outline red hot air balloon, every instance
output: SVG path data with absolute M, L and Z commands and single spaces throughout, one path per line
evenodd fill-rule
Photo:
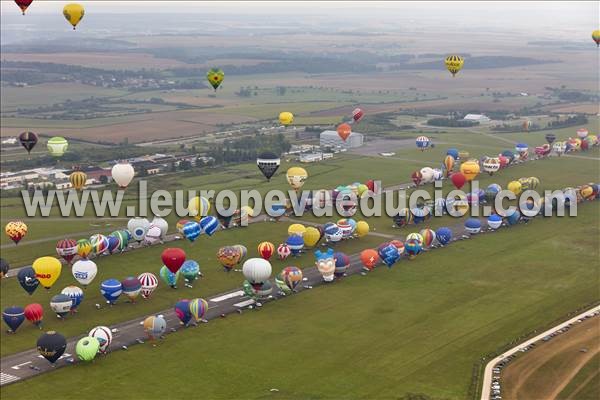
M 359 108 L 355 108 L 352 113 L 352 117 L 354 122 L 357 123 L 363 118 L 364 114 L 363 110 Z
M 164 265 L 174 274 L 179 270 L 186 259 L 186 254 L 182 249 L 178 248 L 166 248 L 162 253 L 161 257 Z
M 344 142 L 350 136 L 351 132 L 351 127 L 350 125 L 346 123 L 341 123 L 337 128 L 337 132 L 340 137 Z
M 419 171 L 414 171 L 411 176 L 412 180 L 417 186 L 421 183 L 422 179 L 422 173 Z
M 27 320 L 33 324 L 41 328 L 41 324 L 43 319 L 43 307 L 37 303 L 33 303 L 26 306 L 24 310 L 24 314 Z
M 369 191 L 370 190 L 371 192 L 375 192 L 375 184 L 374 180 L 370 179 L 368 181 L 367 179 L 366 185 Z
M 452 182 L 457 189 L 461 189 L 463 187 L 467 180 L 465 176 L 461 173 L 460 172 L 456 172 L 456 173 L 451 174 L 450 178 Z
M 360 259 L 363 265 L 367 270 L 371 270 L 376 266 L 380 259 L 377 250 L 373 249 L 365 249 L 367 250 L 363 250 L 360 254 Z
M 21 10 L 23 15 L 25 15 L 25 12 L 30 5 L 33 1 L 34 0 L 15 0 L 15 2 L 19 7 Z

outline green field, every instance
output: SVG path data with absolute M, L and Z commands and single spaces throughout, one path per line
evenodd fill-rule
M 598 379 L 600 372 L 600 354 L 596 354 L 578 371 L 576 375 L 561 392 L 557 398 L 561 400 L 563 399 L 576 398 L 579 400 L 592 400 L 597 399 L 598 393 L 600 393 L 600 379 Z
M 200 394 L 207 398 L 397 398 L 406 393 L 422 393 L 437 398 L 462 399 L 467 398 L 473 364 L 484 354 L 491 352 L 515 338 L 590 302 L 597 301 L 598 263 L 581 263 L 582 250 L 591 261 L 599 257 L 595 239 L 600 232 L 594 221 L 600 211 L 600 202 L 582 205 L 579 218 L 547 218 L 454 244 L 445 249 L 428 253 L 411 262 L 403 261 L 392 269 L 379 268 L 367 277 L 355 276 L 333 285 L 325 286 L 268 305 L 259 312 L 245 313 L 170 335 L 156 349 L 142 344 L 97 360 L 92 364 L 71 367 L 43 375 L 33 381 L 15 384 L 2 389 L 5 398 L 17 398 L 26 390 L 28 395 L 49 398 L 100 398 L 109 378 L 112 390 L 125 390 L 132 382 L 156 379 L 156 369 L 139 367 L 160 364 L 161 382 L 175 382 L 192 373 L 202 377 L 200 387 L 194 384 L 162 385 L 136 385 L 136 396 L 147 398 L 184 397 Z M 110 311 L 144 306 L 121 304 L 111 310 L 85 311 L 106 314 L 94 322 L 107 321 Z M 92 325 L 75 322 L 82 314 L 64 322 L 62 331 L 77 323 L 80 334 Z M 76 390 L 56 382 L 86 381 Z M 9 340 L 29 334 L 30 326 Z M 269 393 L 270 388 L 278 388 L 280 393 Z

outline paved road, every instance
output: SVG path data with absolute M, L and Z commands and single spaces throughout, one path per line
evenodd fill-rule
M 490 400 L 491 396 L 491 388 L 493 369 L 496 365 L 504 359 L 514 354 L 524 348 L 561 329 L 587 315 L 591 315 L 597 312 L 600 312 L 600 304 L 568 320 L 563 322 L 516 346 L 500 355 L 492 360 L 486 365 L 483 378 L 483 383 L 481 396 L 481 400 Z
M 0 386 L 12 383 L 38 375 L 52 370 L 74 364 L 74 348 L 76 343 L 83 335 L 69 338 L 66 352 L 57 362 L 55 367 L 51 366 L 44 358 L 40 356 L 35 348 L 30 350 L 4 357 L 0 360 L 1 378 Z M 244 312 L 254 301 L 243 294 L 240 287 L 233 290 L 208 298 L 209 308 L 205 318 L 207 322 L 225 315 L 237 312 Z M 114 332 L 111 348 L 114 351 L 136 344 L 142 344 L 146 339 L 141 325 L 146 315 L 133 320 L 114 325 L 110 327 Z M 301 292 L 322 284 L 331 285 L 343 282 L 324 283 L 319 272 L 315 267 L 303 269 L 304 281 L 297 291 Z M 198 328 L 192 327 L 185 328 L 181 325 L 172 308 L 155 313 L 164 315 L 167 322 L 167 334 L 182 329 L 201 329 L 201 323 Z M 354 254 L 350 256 L 351 263 L 346 275 L 353 275 L 363 272 L 359 254 Z M 463 228 L 461 224 L 451 228 L 454 232 L 454 241 L 469 237 L 463 235 Z M 274 291 L 270 298 L 260 301 L 264 304 L 282 297 L 282 294 Z M 397 237 L 401 240 L 405 237 Z M 244 278 L 240 276 L 240 282 Z

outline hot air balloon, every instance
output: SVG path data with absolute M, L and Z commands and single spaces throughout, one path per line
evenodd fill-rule
M 12 306 L 4 309 L 2 313 L 2 317 L 4 321 L 9 328 L 9 333 L 14 333 L 18 329 L 25 319 L 24 308 L 16 306 Z
M 351 126 L 347 123 L 343 123 L 339 125 L 338 124 L 337 130 L 336 128 L 338 134 L 341 139 L 345 142 L 347 139 L 351 134 Z
M 405 252 L 411 260 L 415 258 L 420 253 L 422 249 L 422 244 L 417 240 L 415 239 L 405 240 Z
M 19 136 L 19 140 L 21 145 L 27 150 L 28 154 L 30 154 L 31 150 L 34 148 L 38 141 L 38 137 L 35 133 L 26 131 L 28 132 L 22 132 Z
M 151 224 L 148 228 L 144 237 L 143 242 L 146 245 L 150 246 L 158 243 L 162 241 L 161 240 L 162 233 L 160 228 Z
M 355 108 L 352 113 L 352 122 L 354 123 L 358 123 L 364 117 L 364 113 L 362 109 L 358 108 Z
M 420 170 L 421 183 L 425 184 L 434 182 L 434 170 L 429 167 L 425 167 Z
M 298 191 L 304 184 L 308 177 L 308 173 L 304 168 L 298 167 L 292 167 L 287 170 L 286 174 L 286 178 L 288 183 L 294 190 Z
M 422 181 L 422 175 L 420 171 L 415 171 L 411 174 L 411 178 L 414 184 L 418 186 Z
M 135 174 L 133 166 L 129 162 L 123 161 L 125 162 L 119 162 L 114 165 L 111 170 L 111 175 L 113 179 L 121 189 L 125 189 L 131 182 Z
M 291 224 L 288 228 L 288 235 L 294 235 L 303 236 L 307 229 L 304 225 L 297 223 L 293 223 L 295 224 Z
M 522 187 L 520 182 L 516 181 L 512 181 L 507 185 L 507 189 L 512 192 L 516 195 L 518 196 L 522 191 Z
M 260 258 L 251 258 L 244 262 L 242 269 L 245 278 L 253 285 L 261 284 L 263 282 L 267 281 L 271 275 L 272 270 L 272 266 L 267 260 Z
M 321 234 L 317 228 L 313 227 L 307 227 L 306 230 L 303 235 L 304 242 L 305 246 L 311 248 L 317 245 L 321 238 Z
M 73 26 L 73 30 L 75 30 L 78 24 L 84 16 L 85 12 L 83 6 L 75 3 L 71 3 L 64 6 L 63 10 L 63 14 L 66 20 Z
M 342 219 L 338 221 L 337 225 L 339 229 L 340 229 L 342 233 L 342 237 L 346 239 L 350 237 L 352 234 L 352 230 L 353 228 L 349 222 L 345 219 Z
M 111 234 L 112 235 L 107 236 L 108 244 L 108 252 L 109 254 L 113 254 L 118 250 L 120 246 L 120 242 L 119 238 L 116 237 Z
M 40 283 L 36 276 L 36 273 L 32 267 L 22 267 L 17 274 L 17 278 L 20 284 L 26 292 L 30 295 L 36 290 Z
M 183 299 L 176 302 L 174 309 L 177 316 L 181 324 L 185 326 L 189 323 L 192 318 L 192 315 L 190 311 L 190 300 L 186 299 Z
M 212 68 L 207 72 L 206 76 L 208 81 L 213 88 L 215 92 L 222 83 L 224 79 L 224 73 L 221 69 L 217 68 Z
M 445 159 L 444 160 L 444 165 L 446 172 L 446 176 L 448 176 L 452 173 L 454 166 L 455 162 L 455 158 L 451 155 L 446 155 Z
M 49 289 L 56 281 L 60 275 L 62 267 L 61 263 L 57 258 L 47 256 L 38 258 L 33 262 L 32 267 L 35 272 L 37 278 L 44 288 Z
M 82 258 L 86 259 L 92 251 L 93 249 L 91 242 L 87 239 L 81 239 L 77 241 L 77 255 Z
M 69 179 L 72 186 L 74 188 L 77 190 L 82 190 L 85 185 L 87 180 L 87 176 L 84 172 L 80 171 L 75 171 L 70 174 Z
M 95 234 L 90 237 L 90 241 L 94 253 L 99 256 L 107 252 L 109 247 L 108 239 L 104 235 L 100 234 Z
M 464 60 L 461 56 L 457 55 L 450 55 L 445 58 L 445 65 L 447 69 L 452 75 L 454 77 L 462 68 L 464 64 Z
M 207 311 L 209 307 L 207 301 L 201 298 L 197 298 L 189 301 L 189 311 L 191 315 L 194 319 L 197 322 L 201 321 Z
M 378 254 L 382 261 L 390 268 L 400 259 L 400 253 L 398 248 L 394 244 L 388 243 L 383 243 L 378 249 Z
M 280 260 L 285 260 L 291 254 L 291 250 L 287 244 L 283 243 L 277 247 L 277 251 L 278 257 Z
M 202 231 L 199 223 L 193 221 L 185 224 L 183 228 L 183 234 L 185 238 L 191 242 L 194 242 L 200 235 Z
M 522 124 L 522 129 L 523 131 L 528 132 L 530 130 L 532 123 L 530 120 L 525 120 Z
M 483 170 L 489 174 L 492 175 L 500 169 L 500 162 L 499 158 L 495 157 L 486 157 L 486 158 L 483 163 Z
M 25 12 L 29 6 L 33 1 L 34 0 L 15 0 L 15 3 L 18 5 L 22 12 L 22 15 L 25 15 Z
M 48 331 L 42 335 L 37 341 L 37 348 L 38 352 L 52 364 L 53 364 L 62 356 L 65 351 L 67 346 L 67 342 L 64 336 L 54 331 Z
M 58 255 L 64 259 L 70 264 L 77 253 L 77 242 L 72 239 L 63 239 L 58 242 L 56 246 L 56 251 Z
M 70 310 L 72 312 L 76 312 L 77 308 L 81 303 L 84 297 L 84 294 L 82 289 L 76 286 L 66 286 L 61 292 L 61 294 L 68 296 L 72 302 Z
M 161 257 L 163 263 L 172 273 L 176 273 L 180 268 L 186 259 L 186 254 L 182 249 L 178 248 L 167 248 L 162 252 Z
M 122 293 L 122 286 L 121 282 L 116 279 L 107 279 L 101 283 L 100 290 L 101 293 L 105 298 L 109 304 L 113 305 Z
M 167 267 L 163 265 L 159 271 L 159 275 L 164 282 L 169 286 L 174 289 L 178 288 L 177 287 L 177 282 L 180 274 L 179 270 L 175 273 L 171 272 Z
M 150 222 L 146 218 L 136 217 L 129 220 L 127 225 L 127 229 L 131 234 L 132 238 L 138 242 L 141 242 L 144 238 L 148 229 L 150 226 Z
M 99 347 L 98 352 L 104 354 L 107 352 L 109 347 L 112 342 L 113 335 L 109 327 L 103 326 L 96 326 L 88 332 L 88 336 L 97 339 L 99 343 Z
M 314 253 L 316 260 L 316 266 L 318 270 L 321 274 L 325 282 L 330 282 L 334 280 L 335 266 L 334 250 L 329 247 L 325 253 L 317 249 Z
M 425 248 L 429 248 L 434 242 L 436 238 L 436 232 L 431 229 L 427 228 L 423 229 L 418 233 L 422 236 L 423 240 L 423 245 Z
M 365 249 L 367 250 L 363 250 L 360 254 L 360 259 L 364 267 L 364 269 L 369 271 L 371 270 L 378 264 L 379 260 L 379 255 L 377 251 L 378 250 L 370 249 Z
M 241 253 L 239 249 L 233 246 L 224 246 L 219 249 L 217 253 L 217 258 L 223 266 L 225 271 L 228 272 L 232 270 L 235 266 L 239 264 L 242 258 Z
M 41 325 L 43 320 L 43 307 L 37 303 L 33 303 L 26 306 L 24 310 L 24 314 L 27 320 L 36 326 L 41 329 Z
M 27 225 L 23 221 L 15 220 L 16 221 L 11 221 L 6 224 L 5 228 L 5 232 L 8 237 L 17 245 L 27 233 L 28 229 Z
M 370 229 L 369 224 L 365 221 L 357 221 L 356 226 L 355 233 L 358 238 L 366 236 L 369 233 Z
M 466 181 L 470 182 L 471 181 L 478 175 L 480 171 L 480 167 L 477 161 L 473 160 L 469 160 L 461 164 L 460 169 L 461 174 L 465 177 Z
M 69 296 L 65 294 L 59 294 L 52 297 L 50 301 L 50 306 L 52 310 L 56 313 L 59 318 L 65 317 L 71 310 L 73 302 Z
M 54 137 L 49 139 L 47 143 L 47 147 L 50 155 L 57 158 L 62 156 L 67 150 L 68 146 L 68 142 L 65 138 L 61 137 Z
M 89 362 L 93 360 L 96 356 L 98 352 L 100 347 L 100 343 L 96 338 L 92 337 L 84 337 L 79 340 L 76 345 L 75 351 L 78 359 L 85 362 Z
M 465 221 L 464 227 L 465 226 L 466 231 L 471 234 L 476 234 L 480 232 L 481 231 L 481 227 L 482 225 L 480 220 L 476 218 L 470 218 Z
M 343 237 L 343 232 L 336 224 L 332 223 L 329 223 L 324 225 L 324 235 L 326 239 L 327 242 L 334 242 L 332 243 L 339 242 Z
M 143 298 L 148 299 L 152 295 L 153 291 L 157 288 L 158 284 L 158 278 L 153 274 L 149 272 L 144 272 L 137 277 L 141 284 L 141 294 Z
M 183 234 L 183 228 L 185 225 L 186 224 L 190 222 L 190 221 L 186 219 L 182 219 L 178 221 L 176 225 L 176 228 L 179 233 Z
M 200 227 L 202 231 L 203 232 L 209 236 L 212 236 L 217 230 L 219 226 L 219 223 L 217 218 L 213 216 L 206 216 L 200 220 Z
M 294 266 L 289 266 L 284 268 L 278 276 L 278 279 L 282 281 L 289 290 L 290 292 L 294 291 L 297 286 L 302 282 L 303 276 L 302 270 Z
M 519 211 L 515 209 L 515 210 L 511 211 L 513 212 L 509 211 L 506 216 L 509 225 L 513 225 L 517 224 L 520 220 L 521 219 L 521 215 Z
M 576 133 L 578 138 L 581 139 L 583 139 L 587 137 L 589 133 L 587 129 L 583 128 L 579 128 L 581 129 L 577 129 Z
M 416 146 L 422 151 L 424 151 L 430 144 L 430 140 L 428 137 L 424 136 L 418 136 L 416 140 Z
M 142 285 L 140 281 L 137 277 L 126 277 L 121 283 L 122 288 L 122 292 L 130 301 L 130 302 L 134 303 L 140 293 L 142 289 Z
M 503 221 L 501 217 L 497 214 L 493 214 L 488 217 L 487 223 L 490 228 L 494 230 L 499 229 L 497 228 L 501 227 Z
M 200 266 L 196 261 L 192 260 L 186 260 L 180 268 L 180 272 L 188 286 L 191 287 L 191 284 L 197 279 L 200 272 Z
M 269 260 L 274 253 L 275 249 L 274 245 L 270 242 L 261 242 L 258 246 L 258 252 L 261 257 L 266 260 Z
M 272 152 L 263 152 L 258 156 L 256 161 L 259 169 L 268 181 L 270 181 L 270 179 L 275 173 L 278 169 L 281 161 L 279 156 Z
M 1 258 L 0 259 L 0 279 L 5 277 L 7 274 L 10 267 L 8 262 L 5 259 Z
M 150 316 L 145 319 L 143 323 L 144 332 L 145 332 L 150 340 L 153 341 L 161 337 L 165 333 L 167 325 L 164 317 L 160 316 Z
M 552 133 L 549 133 L 545 135 L 545 138 L 548 144 L 552 145 L 556 139 L 556 135 Z
M 455 187 L 460 190 L 463 187 L 467 180 L 465 176 L 462 172 L 458 172 L 450 174 L 450 178 Z
M 198 223 L 203 217 L 207 216 L 210 210 L 210 204 L 209 200 L 201 196 L 197 196 L 189 200 L 188 207 L 188 212 L 189 216 L 193 217 Z
M 436 235 L 436 240 L 440 245 L 444 246 L 448 244 L 451 241 L 452 237 L 452 231 L 447 227 L 442 227 L 437 229 L 435 233 Z
M 159 228 L 161 232 L 161 234 L 160 238 L 163 239 L 165 238 L 168 232 L 169 225 L 167 221 L 163 218 L 158 216 L 155 216 L 151 222 L 151 226 L 155 226 Z
M 290 112 L 281 112 L 279 115 L 279 121 L 281 125 L 288 126 L 292 124 L 294 120 L 294 115 Z
M 592 37 L 593 41 L 597 44 L 597 47 L 600 47 L 600 30 L 594 30 L 592 33 Z
M 285 243 L 287 246 L 291 251 L 292 255 L 297 256 L 301 251 L 304 247 L 304 241 L 302 237 L 297 235 L 293 235 L 289 236 Z

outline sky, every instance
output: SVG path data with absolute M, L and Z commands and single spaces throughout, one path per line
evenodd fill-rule
M 313 15 L 331 17 L 334 24 L 347 23 L 349 18 L 393 20 L 415 23 L 419 21 L 441 24 L 469 26 L 487 26 L 491 29 L 514 29 L 551 34 L 560 31 L 573 31 L 590 32 L 600 26 L 600 1 L 535 1 L 523 2 L 507 1 L 501 2 L 483 1 L 479 2 L 471 1 L 458 2 L 454 1 L 406 2 L 364 1 L 215 1 L 207 2 L 189 1 L 79 1 L 86 9 L 86 18 L 94 14 L 117 13 L 121 14 L 148 13 L 184 13 L 190 15 L 208 15 L 239 16 L 249 18 L 253 16 L 278 15 L 295 16 L 299 17 Z M 35 0 L 27 12 L 33 14 L 44 14 L 61 13 L 62 7 L 69 1 L 51 1 Z M 13 1 L 1 1 L 1 11 L 4 18 L 12 14 L 18 15 L 20 11 Z

